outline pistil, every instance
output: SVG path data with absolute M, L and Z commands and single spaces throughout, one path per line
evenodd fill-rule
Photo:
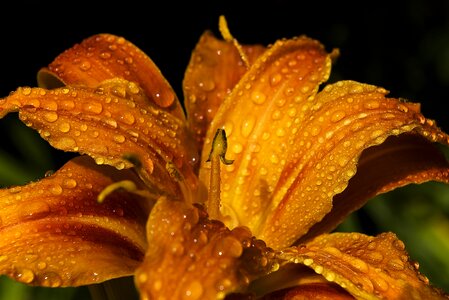
M 213 139 L 211 151 L 208 158 L 207 162 L 211 162 L 211 166 L 210 185 L 209 190 L 208 199 L 206 204 L 209 215 L 212 219 L 223 219 L 220 210 L 221 205 L 220 194 L 221 192 L 220 187 L 221 183 L 220 172 L 220 161 L 224 164 L 229 165 L 233 163 L 233 160 L 229 160 L 225 158 L 227 147 L 227 143 L 226 134 L 224 129 L 218 129 Z

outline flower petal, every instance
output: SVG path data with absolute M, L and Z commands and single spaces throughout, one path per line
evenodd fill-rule
M 16 280 L 27 284 L 51 287 L 64 286 L 76 286 L 95 283 L 114 278 L 131 275 L 144 256 L 146 246 L 145 225 L 150 205 L 142 198 L 124 191 L 117 191 L 109 195 L 106 201 L 101 204 L 97 203 L 96 198 L 103 188 L 116 181 L 128 179 L 139 184 L 139 180 L 132 172 L 124 170 L 120 172 L 110 166 L 97 166 L 88 156 L 76 158 L 70 161 L 54 174 L 37 182 L 0 190 L 0 274 L 5 274 Z
M 185 104 L 188 117 L 189 126 L 194 133 L 200 149 L 202 147 L 207 130 L 218 108 L 225 98 L 247 70 L 241 59 L 239 53 L 233 44 L 216 38 L 210 31 L 206 31 L 201 37 L 193 52 L 185 74 L 183 85 Z M 262 45 L 244 45 L 243 49 L 247 55 L 250 63 L 252 63 L 265 49 Z
M 326 215 L 323 220 L 315 224 L 298 242 L 301 243 L 322 233 L 330 232 L 352 212 L 363 206 L 368 200 L 377 195 L 411 183 L 419 184 L 430 180 L 449 183 L 449 164 L 440 150 L 422 137 L 408 134 L 389 137 L 383 144 L 366 149 L 362 154 L 357 165 L 357 172 L 354 177 L 350 179 L 348 186 L 344 191 L 333 198 L 333 206 L 331 212 Z
M 417 271 L 418 265 L 410 261 L 404 245 L 393 233 L 385 233 L 372 237 L 357 233 L 335 233 L 320 236 L 306 244 L 288 249 L 279 254 L 279 258 L 291 262 L 302 264 L 310 267 L 329 281 L 337 283 L 358 299 L 444 299 L 443 293 L 429 285 L 428 279 Z
M 129 168 L 140 163 L 142 178 L 154 188 L 156 193 L 164 193 L 189 197 L 189 192 L 180 193 L 180 185 L 194 189 L 197 181 L 191 162 L 195 161 L 196 150 L 191 144 L 183 122 L 174 116 L 154 106 L 144 105 L 145 93 L 134 83 L 118 78 L 102 82 L 97 88 L 75 87 L 66 87 L 49 90 L 38 88 L 20 88 L 6 98 L 0 101 L 0 117 L 14 111 L 19 111 L 19 116 L 25 124 L 38 130 L 41 136 L 58 149 L 86 154 L 94 158 L 98 164 L 110 164 L 118 169 Z M 172 178 L 172 171 L 167 169 L 167 164 L 171 164 L 181 179 L 177 181 Z
M 88 38 L 59 55 L 48 67 L 41 70 L 38 75 L 38 81 L 41 87 L 50 88 L 61 87 L 63 84 L 68 85 L 76 85 L 86 86 L 94 88 L 103 81 L 117 77 L 138 83 L 141 86 L 148 98 L 146 100 L 170 112 L 179 118 L 184 119 L 184 114 L 182 108 L 172 88 L 160 71 L 150 58 L 136 46 L 122 37 L 109 34 L 98 34 Z
M 199 207 L 188 206 L 183 202 L 169 200 L 162 198 L 156 202 L 147 224 L 147 237 L 149 246 L 143 264 L 137 269 L 135 277 L 136 285 L 140 291 L 141 297 L 150 299 L 222 299 L 228 293 L 240 291 L 246 287 L 252 278 L 268 272 L 272 266 L 271 260 L 273 252 L 260 240 L 255 240 L 247 229 L 239 227 L 231 231 L 224 226 L 221 222 L 208 220 L 205 211 Z
M 210 151 L 212 138 L 218 128 L 224 128 L 228 136 L 228 149 L 227 158 L 235 162 L 221 171 L 222 188 L 221 198 L 224 207 L 235 211 L 237 224 L 248 226 L 258 238 L 266 215 L 278 205 L 280 199 L 275 199 L 275 190 L 284 168 L 292 164 L 289 160 L 297 159 L 294 155 L 299 145 L 294 147 L 297 138 L 301 135 L 300 126 L 306 116 L 303 111 L 313 104 L 312 99 L 318 89 L 318 85 L 327 79 L 330 73 L 331 59 L 319 42 L 305 37 L 300 37 L 295 39 L 278 41 L 259 58 L 236 86 L 219 109 L 209 129 L 204 147 L 200 175 L 202 182 L 208 183 L 210 171 L 206 156 Z M 279 246 L 270 242 L 274 246 Z
M 363 201 L 345 197 L 340 206 L 348 207 L 345 214 L 340 214 L 338 221 L 346 215 L 348 210 L 358 208 L 367 200 L 367 196 L 374 195 L 372 189 L 358 190 L 372 183 L 374 189 L 382 183 L 377 193 L 412 182 L 421 182 L 429 180 L 449 181 L 449 165 L 441 155 L 433 157 L 437 152 L 429 142 L 414 143 L 421 137 L 433 142 L 448 143 L 448 136 L 437 127 L 433 121 L 425 119 L 419 111 L 419 105 L 385 97 L 387 91 L 381 88 L 351 81 L 346 81 L 330 85 L 317 95 L 313 105 L 308 112 L 309 117 L 302 123 L 293 145 L 293 153 L 282 157 L 286 162 L 273 193 L 273 200 L 266 214 L 267 218 L 258 236 L 266 241 L 269 246 L 286 247 L 305 234 L 311 226 L 321 221 L 324 216 L 331 211 L 333 197 L 345 190 L 350 179 L 356 174 L 358 161 L 363 151 L 369 147 L 381 144 L 390 136 L 396 136 L 406 133 L 416 138 L 397 140 L 404 143 L 393 146 L 405 149 L 398 156 L 405 155 L 396 164 L 390 160 L 389 171 L 381 175 L 382 179 L 373 182 L 369 181 L 375 172 L 365 176 L 364 186 L 354 186 Z M 391 153 L 373 150 L 373 154 L 379 155 L 379 161 L 384 159 Z M 403 169 L 395 172 L 395 167 Z M 336 226 L 335 221 L 328 226 Z M 383 178 L 391 182 L 382 182 Z M 323 226 L 329 225 L 323 222 Z

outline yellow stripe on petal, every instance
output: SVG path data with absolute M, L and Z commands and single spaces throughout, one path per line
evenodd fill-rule
M 150 207 L 144 198 L 122 191 L 117 191 L 108 195 L 108 201 L 102 204 L 97 203 L 96 198 L 103 188 L 114 182 L 127 179 L 136 183 L 141 188 L 145 187 L 137 176 L 128 170 L 120 171 L 108 166 L 98 166 L 87 156 L 74 158 L 51 176 L 27 185 L 0 190 L 0 273 L 27 284 L 51 287 L 83 285 L 97 283 L 114 278 L 132 275 L 135 269 L 143 258 L 146 246 L 145 225 Z
M 357 233 L 335 233 L 320 236 L 305 245 L 286 249 L 279 254 L 279 258 L 287 263 L 292 263 L 305 265 L 324 277 L 327 281 L 336 283 L 358 299 L 447 299 L 443 292 L 430 286 L 427 278 L 419 272 L 417 264 L 410 260 L 403 243 L 392 233 L 385 233 L 372 237 Z

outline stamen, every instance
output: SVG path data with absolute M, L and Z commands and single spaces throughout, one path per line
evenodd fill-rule
M 209 215 L 212 219 L 222 219 L 222 216 L 220 212 L 221 201 L 220 200 L 220 187 L 221 183 L 220 174 L 220 161 L 225 164 L 228 165 L 233 163 L 233 160 L 229 160 L 225 158 L 227 147 L 227 143 L 226 134 L 224 129 L 217 129 L 217 130 L 212 143 L 212 147 L 207 162 L 211 162 L 211 166 L 210 185 L 207 203 L 207 208 Z
M 149 199 L 154 199 L 155 195 L 154 195 L 147 190 L 139 190 L 134 182 L 130 180 L 123 180 L 109 185 L 103 189 L 97 197 L 97 202 L 99 203 L 103 203 L 106 197 L 115 191 L 119 189 L 123 189 L 127 191 Z
M 222 14 L 219 18 L 219 30 L 222 36 L 225 41 L 233 43 L 233 44 L 238 51 L 240 56 L 240 57 L 244 63 L 247 69 L 249 69 L 250 65 L 248 57 L 239 43 L 232 35 L 229 30 L 226 19 Z

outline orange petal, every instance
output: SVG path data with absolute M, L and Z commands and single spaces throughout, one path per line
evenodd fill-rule
M 187 111 L 189 125 L 197 140 L 200 148 L 202 147 L 207 130 L 218 108 L 225 98 L 247 70 L 237 50 L 233 44 L 216 38 L 211 32 L 207 31 L 201 37 L 193 52 L 185 74 L 183 85 L 186 111 Z M 251 64 L 256 58 L 266 49 L 262 46 L 258 45 L 242 47 L 248 57 Z
M 445 297 L 441 291 L 430 286 L 427 278 L 418 272 L 416 263 L 411 262 L 403 244 L 393 233 L 386 233 L 373 237 L 357 233 L 336 233 L 323 235 L 304 245 L 287 249 L 279 254 L 279 258 L 284 259 L 288 262 L 303 264 L 313 269 L 316 273 L 320 274 L 328 281 L 337 283 L 355 297 L 359 299 L 441 299 Z
M 146 200 L 126 192 L 117 191 L 109 195 L 106 202 L 98 205 L 96 198 L 103 188 L 116 181 L 127 179 L 132 180 L 138 184 L 139 180 L 131 171 L 120 171 L 108 166 L 98 166 L 89 157 L 77 157 L 66 164 L 54 174 L 35 183 L 0 190 L 0 274 L 5 274 L 16 280 L 27 284 L 51 287 L 64 286 L 77 286 L 101 282 L 109 279 L 131 275 L 143 258 L 146 246 L 145 225 L 149 208 Z
M 149 246 L 143 263 L 136 271 L 135 280 L 141 296 L 150 299 L 222 299 L 227 293 L 242 291 L 253 277 L 266 273 L 271 269 L 272 251 L 265 247 L 264 243 L 251 237 L 251 233 L 247 229 L 239 227 L 230 232 L 221 222 L 208 220 L 205 211 L 199 207 L 187 206 L 184 202 L 172 201 L 162 197 L 154 206 L 147 224 L 147 237 Z
M 94 88 L 102 81 L 118 77 L 138 83 L 141 86 L 148 98 L 147 100 L 172 113 L 179 118 L 183 119 L 184 115 L 180 104 L 172 88 L 160 71 L 150 58 L 136 46 L 122 37 L 109 34 L 99 34 L 90 37 L 62 53 L 49 65 L 48 69 L 42 69 L 38 75 L 38 81 L 41 87 L 49 88 L 62 87 L 59 81 L 66 85 L 80 85 Z
M 0 118 L 11 111 L 19 111 L 19 116 L 25 124 L 38 130 L 42 137 L 51 143 L 55 148 L 87 154 L 95 159 L 98 164 L 108 164 L 120 169 L 133 167 L 131 156 L 140 161 L 142 178 L 151 184 L 155 191 L 172 195 L 181 195 L 177 181 L 172 178 L 171 173 L 167 168 L 167 163 L 172 164 L 182 178 L 179 183 L 193 189 L 197 181 L 191 162 L 195 161 L 196 149 L 190 147 L 190 142 L 183 122 L 172 115 L 150 105 L 143 105 L 146 94 L 134 83 L 119 78 L 103 82 L 97 88 L 75 87 L 65 87 L 52 90 L 25 87 L 19 89 L 0 102 Z M 188 191 L 184 195 L 188 197 Z
M 203 182 L 208 183 L 210 167 L 206 161 L 210 149 L 212 138 L 218 128 L 224 128 L 228 136 L 228 149 L 227 158 L 235 162 L 231 165 L 224 167 L 221 172 L 222 188 L 221 198 L 223 205 L 235 211 L 238 224 L 248 226 L 257 237 L 260 233 L 266 213 L 276 207 L 278 199 L 274 199 L 274 193 L 283 169 L 289 166 L 292 159 L 299 159 L 293 156 L 299 145 L 293 147 L 296 138 L 302 134 L 300 126 L 305 117 L 304 111 L 313 104 L 312 100 L 319 84 L 327 79 L 330 73 L 331 59 L 325 51 L 323 46 L 316 41 L 305 37 L 300 37 L 295 39 L 278 41 L 261 56 L 244 76 L 221 106 L 209 129 L 203 152 L 200 176 Z
M 435 126 L 434 121 L 427 121 L 419 111 L 419 105 L 385 97 L 387 91 L 381 88 L 351 81 L 345 81 L 328 86 L 316 96 L 314 103 L 307 112 L 307 117 L 298 128 L 299 133 L 287 154 L 282 157 L 286 162 L 273 193 L 273 199 L 266 215 L 266 220 L 258 236 L 266 241 L 269 246 L 284 247 L 290 245 L 298 238 L 304 235 L 311 226 L 321 221 L 324 216 L 332 210 L 332 198 L 345 190 L 350 179 L 356 174 L 358 162 L 363 150 L 382 143 L 390 136 L 396 136 L 406 133 L 447 144 L 448 136 Z M 389 188 L 416 181 L 435 180 L 449 182 L 449 164 L 440 156 L 429 158 L 429 162 L 425 162 L 427 156 L 416 160 L 416 165 L 412 165 L 413 158 L 399 160 L 397 165 L 390 161 L 390 172 L 380 175 L 382 179 L 374 178 L 380 173 L 370 173 L 365 176 L 365 186 L 355 186 L 354 189 L 363 188 L 372 180 L 378 182 L 383 179 L 391 180 L 396 185 L 390 185 Z M 417 147 L 421 150 L 403 151 L 401 155 L 423 155 L 424 153 L 432 155 L 436 152 L 430 142 L 416 144 L 412 143 L 411 147 L 406 143 L 394 146 L 408 148 Z M 367 189 L 359 191 L 365 201 L 372 192 Z M 383 160 L 388 155 L 385 151 L 373 152 Z M 356 208 L 360 207 L 360 202 L 352 204 L 346 200 L 346 205 Z M 395 167 L 402 168 L 409 163 L 412 164 L 401 171 L 394 172 Z M 393 178 L 399 173 L 403 178 Z M 408 179 L 400 183 L 407 175 Z M 385 188 L 389 184 L 384 182 Z M 429 147 L 432 149 L 423 151 Z
M 335 196 L 333 200 L 333 208 L 321 221 L 313 226 L 298 242 L 303 242 L 322 233 L 329 232 L 342 222 L 347 215 L 364 205 L 368 200 L 377 195 L 411 183 L 419 184 L 431 180 L 449 183 L 449 164 L 440 150 L 422 137 L 408 134 L 402 135 L 389 137 L 383 144 L 366 149 L 362 154 L 358 162 L 356 175 L 350 179 L 348 186 L 342 193 Z

